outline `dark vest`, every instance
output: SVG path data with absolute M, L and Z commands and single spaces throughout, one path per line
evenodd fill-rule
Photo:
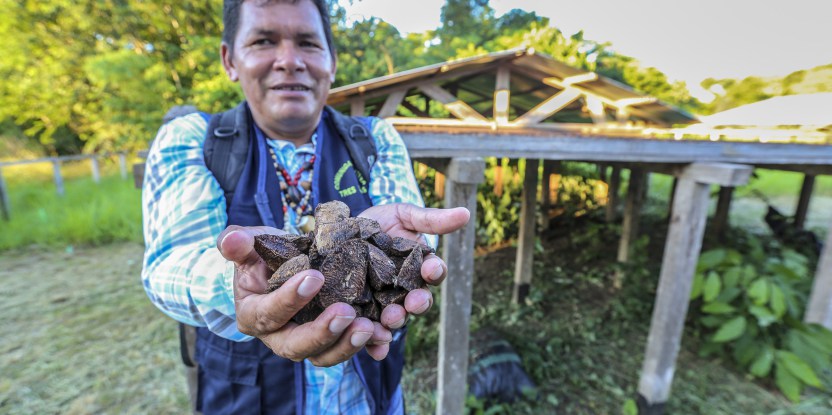
M 197 408 L 205 414 L 302 414 L 304 395 L 303 363 L 280 358 L 258 340 L 247 342 L 234 342 L 216 335 L 201 326 L 197 331 L 196 355 L 199 366 L 199 380 Z M 233 198 L 228 207 L 228 225 L 284 227 L 278 180 L 267 151 L 267 145 L 263 136 L 252 131 L 247 135 L 251 141 L 248 157 Z M 367 190 L 367 183 L 355 174 L 347 147 L 324 112 L 317 131 L 316 158 L 314 167 L 313 204 L 340 199 L 349 206 L 354 217 L 372 205 Z M 401 377 L 404 361 L 404 335 L 390 345 L 388 357 L 379 363 L 362 350 L 351 359 L 371 399 L 370 404 L 375 414 L 386 414 Z

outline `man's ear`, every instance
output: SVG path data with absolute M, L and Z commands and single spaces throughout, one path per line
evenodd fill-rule
M 233 58 L 233 54 L 230 48 L 226 42 L 222 42 L 220 51 L 222 63 L 225 71 L 229 79 L 233 82 L 237 82 L 239 79 L 234 63 Z

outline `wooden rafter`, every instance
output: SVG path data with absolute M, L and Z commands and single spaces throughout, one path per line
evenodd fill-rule
M 569 87 L 552 96 L 539 104 L 534 108 L 515 120 L 512 124 L 523 126 L 537 124 L 546 119 L 567 106 L 580 97 L 582 94 L 579 90 Z
M 595 96 L 586 96 L 585 99 L 588 110 L 592 119 L 594 124 L 603 124 L 608 121 L 606 115 L 603 102 Z
M 510 69 L 506 66 L 502 66 L 498 68 L 497 72 L 494 95 L 493 114 L 494 119 L 498 125 L 503 125 L 508 123 L 508 119 L 510 104 Z
M 387 118 L 396 115 L 398 107 L 404 99 L 407 93 L 407 89 L 399 89 L 391 92 L 388 96 L 378 114 L 378 117 L 383 118 Z
M 435 84 L 425 84 L 418 86 L 423 92 L 434 100 L 441 102 L 451 114 L 465 121 L 487 121 L 487 119 L 467 104 L 459 99 L 455 96 L 441 87 Z
M 352 116 L 364 116 L 365 112 L 366 103 L 364 99 L 359 98 L 355 98 L 350 101 L 350 112 Z

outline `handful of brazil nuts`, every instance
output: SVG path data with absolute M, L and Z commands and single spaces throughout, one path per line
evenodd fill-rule
M 349 206 L 339 201 L 332 201 L 317 206 L 314 213 L 315 223 L 314 231 L 306 235 L 260 235 L 255 237 L 255 250 L 263 259 L 273 274 L 269 281 L 268 292 L 276 290 L 297 273 L 314 268 L 323 274 L 325 281 L 319 293 L 302 309 L 292 319 L 300 324 L 312 321 L 328 306 L 338 302 L 350 304 L 356 311 L 357 316 L 379 321 L 382 309 L 393 303 L 403 305 L 405 297 L 409 291 L 427 286 L 421 276 L 421 267 L 424 256 L 434 252 L 431 248 L 408 239 L 390 236 L 382 231 L 377 221 L 360 217 L 349 217 Z

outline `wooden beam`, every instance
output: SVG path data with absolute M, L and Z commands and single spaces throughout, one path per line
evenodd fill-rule
M 720 187 L 720 190 L 717 205 L 712 224 L 712 232 L 720 237 L 723 237 L 728 226 L 729 220 L 730 207 L 735 187 L 727 186 Z
M 495 133 L 489 123 L 483 123 L 480 130 L 463 132 L 411 131 L 403 128 L 400 132 L 412 157 L 488 157 L 531 158 L 542 157 L 555 160 L 576 160 L 618 162 L 661 163 L 730 163 L 780 165 L 832 165 L 832 146 L 823 146 L 792 144 L 776 144 L 638 139 L 610 136 L 598 139 L 560 134 L 556 135 L 540 131 Z
M 832 175 L 832 164 L 822 165 L 803 165 L 797 164 L 789 165 L 767 164 L 754 164 L 758 168 L 789 171 L 798 172 L 805 174 L 817 176 L 820 175 Z
M 466 121 L 478 121 L 487 122 L 488 120 L 467 104 L 457 98 L 452 94 L 436 84 L 419 85 L 419 89 L 433 99 L 442 103 L 452 115 Z
M 63 179 L 61 172 L 61 162 L 56 158 L 52 160 L 53 168 L 53 176 L 56 188 L 56 191 L 59 196 L 63 196 L 65 193 Z
M 350 100 L 350 114 L 353 116 L 365 116 L 366 101 L 362 98 L 354 98 Z
M 794 225 L 799 229 L 804 228 L 805 222 L 809 207 L 815 181 L 815 176 L 806 174 L 804 178 L 798 202 L 795 210 Z
M 427 166 L 443 174 L 447 175 L 447 171 L 448 165 L 450 161 L 449 159 L 431 158 L 419 158 L 414 160 Z
M 585 99 L 589 112 L 594 124 L 604 124 L 608 122 L 607 116 L 604 109 L 604 105 L 602 101 L 598 99 L 594 96 L 586 96 Z
M 510 89 L 510 70 L 508 66 L 502 66 L 497 69 L 494 97 L 493 112 L 493 117 L 498 125 L 503 125 L 508 123 L 511 94 Z
M 523 303 L 530 290 L 533 268 L 533 259 L 535 240 L 535 222 L 537 202 L 538 168 L 538 159 L 526 159 L 525 173 L 523 185 L 520 224 L 515 272 L 515 280 L 512 301 L 516 303 Z
M 416 106 L 412 104 L 405 99 L 401 103 L 402 107 L 403 106 L 415 114 L 420 117 L 426 118 L 430 118 L 430 114 L 422 110 Z
M 632 246 L 637 238 L 641 212 L 646 176 L 645 170 L 640 169 L 631 169 L 628 185 L 628 190 L 617 256 L 617 261 L 623 263 L 628 262 L 630 255 Z
M 809 323 L 815 323 L 820 324 L 828 329 L 832 330 L 832 222 L 830 226 L 824 245 L 824 249 L 819 260 L 810 297 L 804 319 Z
M 564 78 L 559 82 L 561 85 L 568 86 L 574 85 L 582 83 L 594 81 L 598 79 L 597 73 L 593 72 L 589 72 L 585 73 Z
M 4 179 L 2 173 L 2 169 L 0 169 L 0 213 L 5 221 L 10 221 L 10 204 L 8 196 L 8 190 Z
M 515 120 L 512 124 L 518 126 L 527 126 L 537 124 L 553 115 L 576 100 L 581 94 L 577 89 L 567 88 L 544 101 L 526 113 Z
M 467 120 L 444 118 L 430 118 L 408 117 L 390 117 L 386 119 L 386 121 L 396 126 L 414 126 L 443 127 L 446 129 L 451 129 L 455 128 L 466 129 L 487 127 L 492 129 L 493 125 L 488 119 L 483 121 L 473 120 Z M 448 159 L 454 155 L 447 155 Z
M 605 208 L 605 218 L 607 223 L 614 223 L 617 219 L 617 213 L 619 201 L 619 196 L 621 181 L 621 168 L 617 166 L 613 166 L 612 169 L 609 184 L 607 202 Z
M 557 201 L 553 200 L 551 188 L 551 176 L 560 170 L 560 162 L 549 160 L 543 160 L 543 175 L 541 184 L 542 200 L 542 212 L 541 225 L 544 230 L 549 228 L 551 208 Z
M 673 215 L 667 237 L 658 287 L 638 391 L 638 401 L 640 413 L 653 414 L 661 414 L 669 396 L 687 310 L 690 300 L 690 293 L 697 262 L 701 247 L 708 210 L 711 183 L 704 182 L 696 173 L 707 170 L 708 166 L 691 165 L 684 175 L 680 176 L 673 207 Z M 734 166 L 736 173 L 724 175 L 741 177 L 750 172 L 750 168 L 746 166 Z M 710 166 L 715 170 L 731 169 L 728 165 Z
M 477 208 L 477 185 L 484 180 L 484 160 L 473 158 L 455 158 L 449 163 L 445 203 L 445 208 L 464 206 L 471 212 L 471 218 L 465 227 L 443 237 L 443 257 L 447 259 L 448 277 L 441 288 L 437 399 L 436 414 L 462 414 L 465 404 L 468 367 L 469 331 L 474 273 L 474 258 Z
M 388 96 L 378 114 L 378 117 L 383 118 L 387 118 L 396 115 L 399 106 L 403 100 L 407 92 L 408 91 L 403 89 L 392 91 Z

